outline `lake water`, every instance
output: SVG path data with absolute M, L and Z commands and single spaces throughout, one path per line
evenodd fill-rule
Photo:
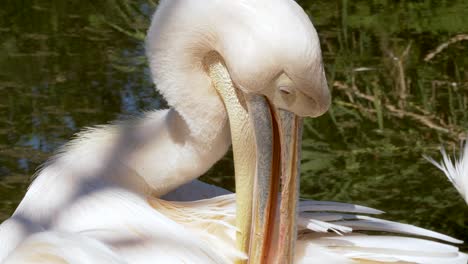
M 422 158 L 423 154 L 438 157 L 438 147 L 443 144 L 450 149 L 457 148 L 468 127 L 468 40 L 468 2 L 462 0 L 446 1 L 298 1 L 312 18 L 320 35 L 328 79 L 334 96 L 332 109 L 322 117 L 305 121 L 301 191 L 303 198 L 359 203 L 389 212 L 383 217 L 418 225 L 468 240 L 468 208 L 443 175 Z M 144 57 L 143 38 L 152 12 L 157 4 L 151 1 L 123 0 L 89 1 L 36 0 L 16 1 L 7 0 L 0 11 L 0 220 L 8 218 L 23 196 L 37 167 L 82 128 L 136 115 L 145 110 L 166 107 L 164 100 L 155 92 Z M 227 154 L 202 180 L 233 189 L 232 157 Z M 449 44 L 438 52 L 436 48 L 443 43 Z

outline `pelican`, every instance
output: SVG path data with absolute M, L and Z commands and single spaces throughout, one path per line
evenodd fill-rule
M 302 117 L 317 117 L 329 108 L 330 97 L 324 72 L 318 36 L 309 18 L 294 0 L 162 0 L 156 12 L 147 35 L 147 54 L 155 84 L 172 108 L 145 113 L 141 118 L 92 128 L 79 134 L 42 167 L 13 215 L 0 226 L 0 261 L 7 264 L 20 263 L 307 263 L 466 263 L 468 257 L 450 244 L 462 242 L 448 236 L 413 226 L 374 218 L 380 211 L 362 206 L 332 202 L 302 201 L 298 199 L 301 123 Z M 232 143 L 235 165 L 236 194 L 194 180 L 205 172 L 226 153 Z M 365 235 L 358 230 L 391 232 L 435 239 L 439 242 L 413 237 L 389 235 Z

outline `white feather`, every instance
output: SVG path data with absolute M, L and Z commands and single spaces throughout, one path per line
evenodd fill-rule
M 460 151 L 459 158 L 455 155 L 452 157 L 446 152 L 444 148 L 441 148 L 442 159 L 439 163 L 432 158 L 426 156 L 424 157 L 443 172 L 458 191 L 465 201 L 468 203 L 468 144 L 466 141 L 462 146 Z
M 394 263 L 395 262 L 422 263 L 426 264 L 435 263 L 455 263 L 466 264 L 468 259 L 465 254 L 460 254 L 457 248 L 452 246 L 446 245 L 431 241 L 413 238 L 389 236 L 376 236 L 356 235 L 354 236 L 346 236 L 324 237 L 311 241 L 311 243 L 320 245 L 338 254 L 354 259 Z

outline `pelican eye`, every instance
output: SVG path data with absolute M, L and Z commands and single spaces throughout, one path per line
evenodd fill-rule
M 281 93 L 285 95 L 289 95 L 293 93 L 293 91 L 292 87 L 288 86 L 280 86 L 278 87 Z

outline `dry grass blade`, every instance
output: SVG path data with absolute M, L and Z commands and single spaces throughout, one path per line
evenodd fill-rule
M 451 38 L 447 41 L 441 44 L 434 50 L 425 56 L 424 61 L 427 62 L 428 62 L 433 59 L 436 55 L 440 53 L 450 45 L 464 40 L 468 40 L 468 34 L 460 34 Z

